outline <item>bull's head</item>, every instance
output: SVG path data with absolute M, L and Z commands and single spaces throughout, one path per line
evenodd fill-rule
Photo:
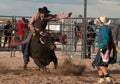
M 55 43 L 53 42 L 55 42 L 53 37 L 52 37 L 48 35 L 43 35 L 45 36 L 41 36 L 39 39 L 40 43 L 45 46 L 46 46 L 51 50 L 55 49 L 56 47 Z

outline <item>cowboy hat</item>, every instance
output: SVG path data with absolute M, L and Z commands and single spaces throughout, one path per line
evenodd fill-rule
M 110 21 L 106 16 L 100 16 L 100 17 L 95 19 L 95 23 L 99 22 L 105 25 L 109 25 L 111 23 L 111 19 Z
M 43 7 L 38 9 L 39 12 L 42 13 L 46 14 L 50 13 L 50 12 L 46 6 Z

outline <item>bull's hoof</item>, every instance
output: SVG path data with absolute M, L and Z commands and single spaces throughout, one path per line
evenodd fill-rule
M 27 70 L 27 65 L 24 65 L 23 68 L 25 70 Z
M 58 67 L 58 65 L 56 65 L 55 64 L 54 69 L 57 69 Z
M 38 69 L 40 72 L 40 67 Z

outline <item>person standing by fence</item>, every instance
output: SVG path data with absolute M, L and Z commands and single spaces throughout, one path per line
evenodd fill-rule
M 117 58 L 117 63 L 119 63 L 120 65 L 120 51 L 119 53 L 120 47 L 120 24 L 118 24 L 117 28 L 116 28 L 113 36 L 114 38 L 114 42 L 118 49 Z
M 98 81 L 98 83 L 103 84 L 105 80 L 106 82 L 111 84 L 112 82 L 112 80 L 110 76 L 108 71 L 107 70 L 108 65 L 111 64 L 116 63 L 114 62 L 113 61 L 114 55 L 112 55 L 110 54 L 112 49 L 113 49 L 114 45 L 112 36 L 112 32 L 109 26 L 109 25 L 111 22 L 111 20 L 110 20 L 104 16 L 102 16 L 98 18 L 97 17 L 96 22 L 99 27 L 98 38 L 98 49 L 99 49 L 97 53 L 96 58 L 94 60 L 92 64 L 94 68 L 96 66 L 98 70 L 98 74 L 100 78 Z
M 7 21 L 7 23 L 4 27 L 5 31 L 4 29 L 4 34 L 5 38 L 4 41 L 3 48 L 5 48 L 5 43 L 6 45 L 8 40 L 8 49 L 10 46 L 9 45 L 11 41 L 12 28 L 11 22 L 9 21 Z
M 3 32 L 2 27 L 0 27 L 0 49 L 1 47 L 2 42 L 2 38 Z
M 74 25 L 74 33 L 75 31 L 74 35 L 75 33 L 74 38 L 74 46 L 76 52 L 77 49 L 77 45 L 79 38 L 79 34 L 80 28 L 75 20 Z
M 24 22 L 26 21 L 25 17 L 22 17 L 22 18 L 19 22 L 17 26 L 18 28 L 18 34 L 20 38 L 21 41 L 22 39 L 22 37 L 24 33 L 25 28 L 27 28 L 27 24 Z
M 87 53 L 86 58 L 91 59 L 91 55 L 92 51 L 91 49 L 94 44 L 95 39 L 96 35 L 96 33 L 94 29 L 91 27 L 94 25 L 94 21 L 92 20 L 88 23 L 87 30 Z

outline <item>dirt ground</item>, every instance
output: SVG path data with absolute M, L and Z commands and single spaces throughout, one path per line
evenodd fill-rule
M 97 73 L 97 69 L 92 67 L 91 64 L 93 60 L 94 59 L 84 59 L 82 60 L 78 57 L 74 57 L 70 58 L 69 56 L 65 56 L 57 55 L 58 59 L 58 63 L 59 65 L 58 69 L 55 70 L 53 64 L 54 63 L 50 63 L 50 64 L 48 67 L 47 65 L 48 71 L 38 71 L 38 68 L 34 63 L 32 59 L 30 59 L 30 61 L 28 65 L 28 70 L 23 70 L 23 61 L 22 54 L 19 52 L 17 52 L 15 57 L 10 57 L 10 52 L 0 52 L 0 84 L 97 84 L 98 77 Z M 113 84 L 120 84 L 120 65 L 116 64 L 112 65 L 110 65 L 108 69 L 110 73 L 111 77 L 112 75 Z

